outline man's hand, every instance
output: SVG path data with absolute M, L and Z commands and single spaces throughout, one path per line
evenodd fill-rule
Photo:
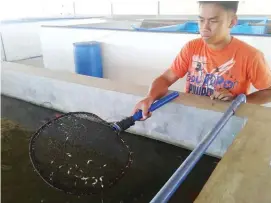
M 145 98 L 136 104 L 136 105 L 134 109 L 132 114 L 136 113 L 138 110 L 142 110 L 143 116 L 144 117 L 140 120 L 145 120 L 149 117 L 151 116 L 151 112 L 149 112 L 149 109 L 151 105 L 154 101 L 151 97 L 147 97 Z
M 234 99 L 234 95 L 231 93 L 226 89 L 221 89 L 219 90 L 214 92 L 210 97 L 212 100 L 216 99 L 224 101 L 230 101 Z
M 142 110 L 143 114 L 143 118 L 140 120 L 144 120 L 151 116 L 151 112 L 149 112 L 149 109 L 152 103 L 156 100 L 166 95 L 168 91 L 169 86 L 170 86 L 174 83 L 179 79 L 179 77 L 175 75 L 175 74 L 171 69 L 167 69 L 166 71 L 152 82 L 150 89 L 147 96 L 144 99 L 137 103 L 133 111 L 133 114 L 137 112 L 138 110 Z

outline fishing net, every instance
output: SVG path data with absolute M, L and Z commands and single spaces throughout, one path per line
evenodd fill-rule
M 30 144 L 30 155 L 33 165 L 40 176 L 50 185 L 65 192 L 79 195 L 90 194 L 95 194 L 100 192 L 105 189 L 110 187 L 119 180 L 130 166 L 132 162 L 132 153 L 125 142 L 112 127 L 111 124 L 106 122 L 94 114 L 88 113 L 77 112 L 66 114 L 50 121 L 40 128 L 32 138 Z
M 83 112 L 72 112 L 59 116 L 43 125 L 35 134 L 31 139 L 30 144 L 30 158 L 36 171 L 46 183 L 53 187 L 70 194 L 83 195 L 99 193 L 117 183 L 129 168 L 132 163 L 132 152 L 129 147 L 121 137 L 119 133 L 129 128 L 142 118 L 142 111 L 140 110 L 133 115 L 115 123 L 109 123 L 103 120 L 94 114 Z M 148 112 L 154 111 L 178 96 L 178 92 L 174 92 L 153 103 Z

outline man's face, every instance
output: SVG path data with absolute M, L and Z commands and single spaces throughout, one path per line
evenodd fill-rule
M 230 34 L 230 29 L 237 21 L 236 15 L 232 12 L 231 11 L 227 11 L 218 5 L 213 3 L 207 3 L 205 4 L 201 4 L 199 8 L 199 25 L 200 33 L 204 41 L 208 44 L 214 44 L 218 43 L 223 40 Z

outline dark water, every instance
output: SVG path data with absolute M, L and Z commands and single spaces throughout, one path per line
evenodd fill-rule
M 123 138 L 128 142 L 133 152 L 134 161 L 132 166 L 121 181 L 111 189 L 102 195 L 88 196 L 79 196 L 68 195 L 49 186 L 34 172 L 29 159 L 28 150 L 29 139 L 36 129 L 48 119 L 54 117 L 58 112 L 37 106 L 18 100 L 3 96 L 1 96 L 1 119 L 2 134 L 1 136 L 2 146 L 1 150 L 2 156 L 2 164 L 1 168 L 2 172 L 2 203 L 9 203 L 23 202 L 32 203 L 44 202 L 69 203 L 75 202 L 82 203 L 116 202 L 141 203 L 149 202 L 189 154 L 191 151 L 153 140 L 127 133 L 123 134 Z M 181 202 L 187 203 L 193 202 L 208 179 L 219 160 L 205 155 L 198 163 L 188 176 L 185 181 L 179 188 L 171 199 L 170 203 Z

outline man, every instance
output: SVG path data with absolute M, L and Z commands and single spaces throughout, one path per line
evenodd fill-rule
M 261 52 L 255 48 L 236 38 L 230 35 L 230 30 L 237 22 L 237 18 L 236 14 L 238 6 L 238 1 L 199 1 L 199 27 L 201 38 L 196 39 L 189 42 L 185 45 L 175 59 L 171 67 L 164 72 L 164 73 L 154 80 L 146 97 L 135 106 L 134 112 L 140 109 L 143 111 L 144 119 L 151 115 L 147 111 L 153 102 L 163 96 L 168 92 L 168 88 L 180 78 L 183 78 L 187 73 L 186 85 L 185 92 L 204 96 L 208 96 L 212 99 L 216 99 L 224 101 L 230 101 L 240 94 L 243 93 L 247 95 L 247 103 L 263 104 L 271 101 L 271 71 Z M 251 84 L 260 91 L 248 94 Z

